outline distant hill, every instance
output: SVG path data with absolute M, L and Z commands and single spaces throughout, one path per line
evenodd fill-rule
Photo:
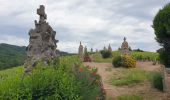
M 26 46 L 19 46 L 13 45 L 2 43 L 0 43 L 0 70 L 9 68 L 17 66 L 24 64 L 24 62 L 26 58 Z M 60 52 L 60 56 L 62 56 L 73 55 L 66 52 L 60 51 L 59 51 L 57 52 Z
M 26 53 L 25 48 L 27 47 L 23 46 L 19 46 L 11 45 L 3 43 L 1 43 L 0 46 L 0 70 L 12 67 L 21 65 L 23 64 L 26 57 Z

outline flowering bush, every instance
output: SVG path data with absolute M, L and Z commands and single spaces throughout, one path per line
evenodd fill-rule
M 84 62 L 91 62 L 92 61 L 90 57 L 89 53 L 85 53 L 84 58 Z
M 128 68 L 132 68 L 136 67 L 136 62 L 131 56 L 125 55 L 126 56 L 122 56 L 122 66 Z
M 75 66 L 73 70 L 74 73 L 77 78 L 78 81 L 80 82 L 82 94 L 80 95 L 87 95 L 82 97 L 84 98 L 81 99 L 86 100 L 104 100 L 105 98 L 105 91 L 103 87 L 103 85 L 101 81 L 101 77 L 97 74 L 97 69 L 95 68 L 93 68 L 89 66 L 83 67 L 85 66 L 81 66 L 77 64 L 75 64 Z
M 125 56 L 120 57 L 122 56 L 118 56 L 113 59 L 112 63 L 114 67 L 119 67 L 132 68 L 136 67 L 136 63 L 135 58 L 134 60 L 131 56 L 127 55 L 123 55 Z

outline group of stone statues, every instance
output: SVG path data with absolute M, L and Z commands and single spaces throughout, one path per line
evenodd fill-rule
M 39 6 L 41 7 L 37 9 L 37 13 L 39 16 L 39 21 L 35 20 L 35 27 L 34 29 L 30 29 L 29 34 L 30 38 L 29 39 L 29 44 L 26 49 L 27 51 L 27 58 L 25 64 L 25 73 L 29 72 L 35 64 L 37 61 L 42 60 L 46 63 L 48 63 L 49 60 L 54 58 L 55 57 L 59 56 L 59 54 L 56 49 L 57 47 L 56 43 L 59 41 L 55 39 L 55 37 L 56 33 L 48 23 L 46 22 L 47 16 L 45 12 L 45 7 L 42 5 Z M 85 59 L 82 57 L 86 54 L 87 57 L 87 49 L 86 45 L 84 48 L 80 41 L 80 43 L 78 53 L 79 56 L 81 60 Z M 129 54 L 128 48 L 129 48 L 128 44 L 126 40 L 126 38 L 124 38 L 124 42 L 122 44 L 121 48 L 122 54 Z M 111 46 L 109 43 L 108 49 L 111 53 L 112 50 Z M 91 52 L 93 52 L 93 50 L 91 47 Z M 104 47 L 104 50 L 106 50 L 106 47 Z M 96 49 L 96 53 L 98 50 L 99 49 Z
M 129 45 L 128 42 L 127 42 L 125 37 L 124 36 L 124 40 L 122 44 L 120 49 L 121 53 L 121 55 L 129 55 L 130 53 L 129 49 Z M 80 43 L 78 50 L 78 55 L 81 60 L 85 59 L 84 58 L 84 56 L 87 51 L 87 47 L 85 46 L 84 48 L 81 42 Z M 110 43 L 107 49 L 104 45 L 104 47 L 103 50 L 106 51 L 112 52 L 112 49 Z M 93 52 L 93 50 L 91 47 L 91 52 Z M 96 49 L 96 52 L 98 52 L 98 49 Z

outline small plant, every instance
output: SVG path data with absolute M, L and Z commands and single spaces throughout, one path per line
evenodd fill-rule
M 121 56 L 117 56 L 116 58 L 115 56 L 112 62 L 112 63 L 114 67 L 118 67 L 122 66 L 122 60 Z
M 101 54 L 103 58 L 108 58 L 112 57 L 112 52 L 111 52 L 107 50 L 103 50 L 102 49 Z
M 88 52 L 86 52 L 84 56 L 84 62 L 91 62 L 92 61 Z
M 163 91 L 163 86 L 162 77 L 160 73 L 153 73 L 152 78 L 152 83 L 155 88 L 161 91 Z

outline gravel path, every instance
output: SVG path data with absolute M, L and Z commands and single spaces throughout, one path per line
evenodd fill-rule
M 91 62 L 87 62 L 83 64 L 92 67 L 98 68 L 98 74 L 101 76 L 104 87 L 106 91 L 106 94 L 107 100 L 114 100 L 116 96 L 117 96 L 125 94 L 133 94 L 137 93 L 138 94 L 142 94 L 144 96 L 144 100 L 163 100 L 164 94 L 164 93 L 157 90 L 153 88 L 152 87 L 150 82 L 148 81 L 136 84 L 132 86 L 121 86 L 121 87 L 110 85 L 108 81 L 111 77 L 112 75 L 116 75 L 119 74 L 120 69 L 118 68 L 114 68 L 111 63 L 99 63 Z M 161 69 L 160 65 L 156 65 L 156 66 L 151 63 L 153 62 L 137 62 L 137 66 L 140 70 L 141 69 L 148 71 L 160 71 Z

